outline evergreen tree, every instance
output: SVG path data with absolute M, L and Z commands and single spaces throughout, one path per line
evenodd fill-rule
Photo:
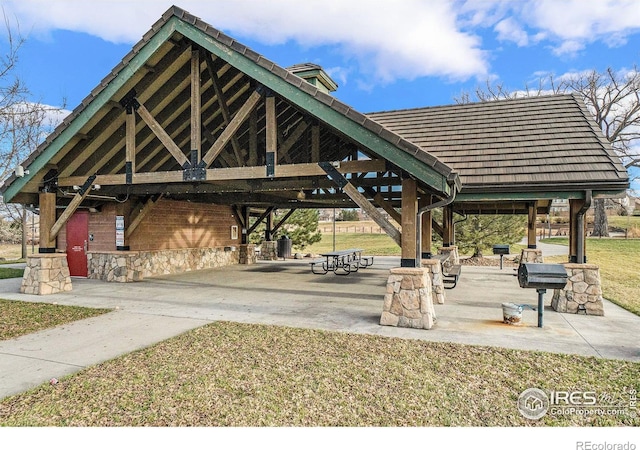
M 500 244 L 514 244 L 518 242 L 526 235 L 527 217 L 514 215 L 470 215 L 467 220 L 460 222 L 456 226 L 456 243 L 461 253 L 466 254 L 472 253 L 475 256 L 481 257 L 484 251 L 491 249 L 493 245 Z

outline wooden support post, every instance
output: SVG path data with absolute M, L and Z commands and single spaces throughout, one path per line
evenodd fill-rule
M 579 226 L 580 222 L 578 219 L 578 215 L 585 202 L 583 199 L 570 199 L 569 202 L 570 225 L 569 240 L 569 262 L 574 263 L 582 263 L 585 261 L 578 261 L 578 254 L 586 255 L 585 248 L 580 249 L 579 247 L 580 241 L 585 242 L 585 239 L 580 240 L 578 237 L 579 232 L 580 233 L 586 234 L 586 226 L 581 230 Z M 586 224 L 586 221 L 582 221 L 583 225 Z
M 528 205 L 528 249 L 537 249 L 536 240 L 536 229 L 537 207 L 537 202 L 533 202 Z
M 416 260 L 417 250 L 417 244 L 416 240 L 417 234 L 417 213 L 418 209 L 417 194 L 417 184 L 415 180 L 410 178 L 406 178 L 402 180 L 402 192 L 401 221 L 403 238 L 401 248 L 401 267 L 419 267 Z
M 277 128 L 276 104 L 274 95 L 268 95 L 265 100 L 266 127 L 265 131 L 266 135 L 266 166 L 267 176 L 275 176 L 275 168 L 277 164 L 278 155 L 277 154 L 277 148 L 278 144 L 277 137 L 278 135 Z
M 443 223 L 442 227 L 443 233 L 443 247 L 449 247 L 454 245 L 454 241 L 453 236 L 454 232 L 453 227 L 453 212 L 449 206 L 445 206 L 442 211 L 443 219 Z
M 136 170 L 136 117 L 133 108 L 130 108 L 126 114 L 126 134 L 125 138 L 126 142 L 126 166 L 125 170 L 126 174 L 126 184 L 133 184 L 133 175 Z
M 243 105 L 242 105 L 228 125 L 213 144 L 202 159 L 208 168 L 211 164 L 224 148 L 229 141 L 235 134 L 240 127 L 245 121 L 261 100 L 262 96 L 260 92 L 254 91 Z
M 200 52 L 198 48 L 191 51 L 191 149 L 192 153 L 191 158 L 191 165 L 194 166 L 201 160 L 201 144 L 202 140 L 201 135 L 201 89 L 200 66 Z
M 39 226 L 40 228 L 39 253 L 54 253 L 56 248 L 56 242 L 55 237 L 51 237 L 50 232 L 51 229 L 56 220 L 56 193 L 44 192 L 39 194 L 40 221 Z
M 273 233 L 272 229 L 273 223 L 273 214 L 274 208 L 270 208 L 269 214 L 267 215 L 265 223 L 265 241 L 272 241 L 273 237 Z
M 248 244 L 249 240 L 248 238 L 249 234 L 250 209 L 250 208 L 246 206 L 241 206 L 241 213 L 243 218 L 242 220 L 244 224 L 242 228 L 241 239 L 241 244 Z
M 429 259 L 432 255 L 431 245 L 432 241 L 432 211 L 427 211 L 422 214 L 421 233 L 421 251 L 423 259 Z M 432 202 L 432 196 L 425 194 L 419 198 L 419 208 L 421 209 L 431 204 Z

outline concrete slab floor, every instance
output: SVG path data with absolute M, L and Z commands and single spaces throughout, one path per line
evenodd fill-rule
M 436 305 L 437 323 L 431 331 L 379 326 L 379 321 L 388 269 L 399 266 L 399 258 L 376 257 L 374 265 L 347 276 L 311 274 L 308 261 L 296 260 L 264 262 L 248 266 L 236 266 L 154 278 L 131 284 L 107 283 L 93 280 L 73 279 L 74 289 L 71 293 L 43 297 L 17 294 L 19 282 L 10 287 L 0 283 L 0 296 L 8 298 L 94 307 L 118 308 L 121 312 L 152 315 L 158 318 L 169 317 L 200 320 L 205 322 L 221 320 L 303 327 L 445 342 L 496 346 L 528 350 L 538 350 L 640 361 L 640 349 L 637 334 L 640 329 L 640 318 L 605 300 L 605 317 L 561 314 L 550 309 L 552 291 L 545 293 L 544 328 L 537 328 L 537 312 L 525 309 L 523 313 L 523 325 L 517 326 L 502 323 L 502 302 L 537 305 L 537 291 L 520 288 L 513 268 L 464 266 L 457 288 L 446 291 L 445 305 Z

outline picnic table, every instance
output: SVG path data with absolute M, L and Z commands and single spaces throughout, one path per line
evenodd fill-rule
M 331 271 L 340 275 L 347 275 L 352 272 L 357 272 L 359 268 L 365 268 L 373 264 L 373 256 L 362 256 L 363 249 L 355 248 L 343 250 L 330 252 L 319 254 L 322 258 L 310 262 L 311 267 L 313 274 L 325 274 Z

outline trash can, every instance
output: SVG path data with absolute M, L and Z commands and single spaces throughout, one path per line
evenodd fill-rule
M 503 319 L 504 323 L 515 325 L 519 325 L 522 320 L 522 313 L 523 309 L 522 305 L 518 305 L 513 303 L 502 303 L 503 315 Z
M 278 258 L 286 259 L 291 257 L 292 241 L 288 236 L 284 235 L 278 239 L 277 244 L 277 254 Z

